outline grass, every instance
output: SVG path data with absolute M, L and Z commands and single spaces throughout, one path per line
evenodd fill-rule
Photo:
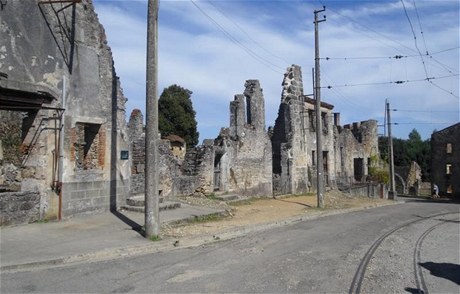
M 47 219 L 41 219 L 43 220 L 39 220 L 35 221 L 35 223 L 42 224 L 48 223 L 50 221 Z
M 191 223 L 201 223 L 214 221 L 218 221 L 223 219 L 223 215 L 222 217 L 219 213 L 216 213 L 212 214 L 199 216 L 195 216 L 190 222 Z
M 159 241 L 161 241 L 162 240 L 160 236 L 158 235 L 153 235 L 148 239 L 154 242 Z

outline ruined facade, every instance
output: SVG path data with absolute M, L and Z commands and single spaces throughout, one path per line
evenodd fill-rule
M 303 84 L 301 70 L 299 66 L 294 65 L 289 67 L 284 77 L 281 101 L 277 119 L 272 133 L 274 190 L 275 194 L 299 194 L 316 190 L 316 159 L 318 151 L 316 147 L 316 125 L 315 100 L 303 94 Z M 321 117 L 322 127 L 321 131 L 323 148 L 321 152 L 323 160 L 324 182 L 326 186 L 334 188 L 338 185 L 349 185 L 350 183 L 364 181 L 368 172 L 371 157 L 378 156 L 377 121 L 371 120 L 341 127 L 339 114 L 332 112 L 334 106 L 321 101 Z
M 78 3 L 44 3 L 30 0 L 8 2 L 1 11 L 0 38 L 0 123 L 6 132 L 0 133 L 1 148 L 6 151 L 0 160 L 0 194 L 2 214 L 2 224 L 57 218 L 93 211 L 113 209 L 122 204 L 129 189 L 129 161 L 125 156 L 128 149 L 128 138 L 125 123 L 125 100 L 113 64 L 112 55 L 107 43 L 103 28 L 100 24 L 91 1 L 82 1 Z M 29 216 L 16 219 L 14 209 L 26 199 L 34 199 L 35 203 L 29 203 L 23 207 L 34 205 Z M 17 125 L 18 133 L 12 133 L 11 129 Z M 15 181 L 8 180 L 14 172 Z M 10 137 L 14 134 L 19 134 L 14 138 Z
M 179 195 L 222 193 L 235 193 L 241 196 L 248 196 L 252 197 L 272 195 L 272 160 L 271 143 L 265 128 L 265 114 L 263 93 L 258 80 L 247 80 L 244 93 L 236 96 L 230 104 L 230 126 L 221 130 L 219 136 L 214 140 L 205 140 L 203 144 L 187 151 L 185 156 L 181 156 L 186 144 L 175 147 L 181 141 L 175 136 L 169 136 L 160 142 L 160 161 L 159 165 L 160 173 L 160 188 L 162 196 L 172 198 Z M 134 110 L 129 121 L 132 159 L 131 171 L 131 195 L 142 194 L 145 190 L 144 174 L 145 146 L 145 136 L 142 131 L 142 115 L 139 110 Z
M 431 171 L 431 175 L 432 185 L 436 184 L 439 188 L 439 195 L 460 199 L 460 122 L 449 127 L 432 134 L 431 139 L 431 164 L 432 162 Z
M 247 80 L 245 84 L 245 90 L 243 94 L 235 95 L 234 101 L 230 102 L 230 127 L 222 129 L 218 137 L 214 143 L 214 191 L 237 193 L 242 196 L 272 196 L 272 150 L 270 140 L 265 127 L 265 113 L 263 92 L 258 80 Z

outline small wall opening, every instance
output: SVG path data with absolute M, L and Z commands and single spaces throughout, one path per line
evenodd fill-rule
M 355 158 L 354 161 L 354 177 L 356 181 L 362 181 L 362 180 L 364 173 L 364 168 L 363 159 L 361 158 Z
M 103 132 L 100 124 L 82 123 L 76 123 L 75 131 L 76 139 L 74 146 L 74 150 L 75 162 L 77 170 L 85 170 L 102 169 L 104 164 L 104 149 L 105 144 Z
M 250 97 L 246 97 L 246 114 L 247 124 L 252 124 L 252 120 L 251 105 L 251 99 Z

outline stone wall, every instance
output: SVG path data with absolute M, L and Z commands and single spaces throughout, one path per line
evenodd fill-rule
M 245 84 L 245 89 L 244 94 L 236 95 L 234 100 L 230 104 L 230 127 L 222 129 L 218 137 L 214 143 L 214 190 L 222 192 L 236 193 L 244 196 L 272 196 L 272 152 L 271 143 L 267 132 L 265 128 L 265 115 L 263 91 L 258 80 L 247 80 Z
M 316 131 L 315 100 L 303 95 L 303 84 L 300 66 L 292 65 L 287 70 L 282 83 L 283 88 L 280 107 L 271 138 L 273 150 L 273 162 L 274 188 L 275 194 L 299 194 L 316 190 Z M 330 159 L 334 157 L 334 132 L 332 118 L 333 105 L 321 102 L 322 123 L 323 127 L 321 132 L 323 143 L 323 151 L 326 156 L 325 165 L 329 171 L 334 171 L 334 161 Z M 325 183 L 333 186 L 334 172 L 328 172 Z
M 0 226 L 6 226 L 11 225 L 24 224 L 28 223 L 35 222 L 41 219 L 40 214 L 40 194 L 37 192 L 5 192 L 0 194 L 0 213 L 1 217 L 0 222 Z
M 271 138 L 273 153 L 273 182 L 275 194 L 298 194 L 316 191 L 317 157 L 318 153 L 316 143 L 316 100 L 303 95 L 303 90 L 301 70 L 299 66 L 291 65 L 284 76 L 280 107 Z M 365 181 L 368 170 L 368 162 L 372 156 L 378 156 L 377 122 L 373 120 L 357 123 L 343 127 L 339 125 L 339 114 L 332 112 L 334 106 L 325 102 L 321 102 L 321 131 L 322 148 L 321 153 L 323 160 L 324 184 L 331 188 L 335 188 L 339 185 L 348 184 L 358 181 Z M 359 176 L 355 177 L 357 165 L 360 167 Z
M 41 216 L 50 219 L 58 216 L 59 199 L 62 199 L 62 213 L 64 217 L 88 211 L 115 208 L 127 197 L 122 193 L 129 185 L 129 161 L 120 159 L 120 152 L 128 149 L 128 136 L 125 123 L 125 100 L 113 64 L 112 54 L 103 29 L 94 10 L 92 1 L 86 0 L 67 6 L 68 3 L 39 3 L 33 0 L 9 1 L 1 12 L 0 35 L 2 42 L 0 65 L 3 80 L 1 84 L 0 91 L 7 91 L 10 85 L 20 85 L 25 93 L 33 88 L 40 88 L 52 97 L 45 108 L 32 108 L 22 111 L 27 117 L 21 122 L 20 166 L 22 177 L 19 189 L 24 192 L 33 191 L 41 193 L 40 202 Z M 99 200 L 103 205 L 98 205 L 93 200 L 90 205 L 86 199 L 95 199 L 108 196 L 111 201 Z M 86 196 L 79 200 L 71 194 L 75 191 L 84 192 Z M 59 146 L 61 133 L 64 138 L 64 146 Z M 94 189 L 94 185 L 103 187 L 104 192 Z M 62 198 L 57 195 L 62 191 Z
M 170 198 L 179 195 L 188 195 L 195 185 L 190 185 L 191 182 L 195 183 L 195 180 L 191 180 L 186 177 L 182 178 L 183 174 L 182 171 L 183 159 L 177 156 L 172 151 L 170 140 L 159 140 L 159 162 L 158 166 L 159 170 L 159 186 L 161 197 Z M 143 126 L 143 117 L 140 110 L 135 109 L 131 112 L 129 123 L 128 122 L 130 136 L 131 172 L 131 177 L 129 195 L 145 194 L 145 134 Z

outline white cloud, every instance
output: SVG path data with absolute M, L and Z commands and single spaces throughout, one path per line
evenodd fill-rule
M 287 66 L 294 63 L 302 66 L 305 93 L 311 93 L 311 69 L 314 63 L 313 9 L 318 8 L 309 3 L 297 1 L 247 1 L 218 1 L 213 3 L 218 9 L 206 2 L 194 2 L 222 28 L 212 22 L 189 1 L 162 1 L 160 5 L 159 66 L 159 79 L 160 91 L 171 84 L 178 84 L 193 91 L 192 97 L 197 116 L 200 139 L 215 137 L 221 127 L 228 126 L 229 104 L 235 94 L 243 93 L 245 79 L 259 79 L 264 90 L 267 125 L 273 125 L 278 110 L 283 74 Z M 417 54 L 412 33 L 399 1 L 385 1 L 373 3 L 347 1 L 337 2 L 321 1 L 333 8 L 327 11 L 328 20 L 320 24 L 320 57 L 347 57 L 413 55 Z M 423 112 L 398 112 L 394 118 L 415 122 L 427 122 L 432 124 L 401 125 L 396 128 L 394 134 L 404 138 L 415 127 L 426 138 L 434 128 L 440 129 L 446 126 L 434 124 L 442 119 L 452 122 L 459 119 L 459 99 L 425 82 L 390 84 L 323 89 L 322 99 L 336 106 L 335 111 L 342 112 L 342 123 L 362 120 L 383 118 L 384 100 L 389 97 L 394 108 L 427 111 Z M 121 2 L 99 0 L 95 2 L 100 19 L 107 31 L 109 44 L 112 48 L 117 72 L 120 76 L 125 95 L 129 98 L 128 110 L 145 107 L 145 55 L 146 39 L 145 1 L 126 6 Z M 426 77 L 420 57 L 409 57 L 402 59 L 390 59 L 340 60 L 321 61 L 322 85 L 332 85 L 374 83 L 401 80 L 413 80 Z M 411 3 L 405 2 L 416 29 L 418 45 L 422 52 L 427 50 L 431 53 L 455 47 L 459 45 L 458 4 L 453 1 L 417 1 L 417 7 L 424 33 L 425 43 L 421 37 Z M 438 77 L 458 73 L 459 69 L 458 49 L 424 58 L 429 76 Z M 459 82 L 458 76 L 432 81 L 458 97 Z M 435 111 L 452 110 L 441 117 Z M 451 70 L 452 74 L 446 70 L 446 64 Z

